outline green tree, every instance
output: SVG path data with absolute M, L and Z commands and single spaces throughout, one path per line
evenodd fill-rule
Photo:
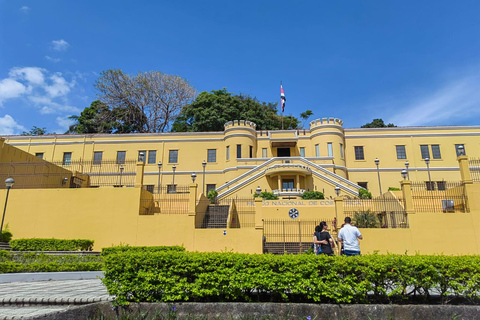
M 246 120 L 255 122 L 258 130 L 270 130 L 281 129 L 282 118 L 277 113 L 277 104 L 261 102 L 256 99 L 246 95 L 241 94 L 237 95 L 227 92 L 226 88 L 209 92 L 201 92 L 192 103 L 184 107 L 180 115 L 173 124 L 172 131 L 177 132 L 194 132 L 217 131 L 223 131 L 225 122 L 236 120 Z M 296 129 L 299 125 L 299 120 L 291 115 L 283 117 L 284 128 L 289 129 Z
M 364 124 L 366 125 L 361 126 L 361 128 L 379 128 L 392 127 L 396 127 L 394 124 L 390 123 L 387 126 L 384 122 L 383 119 L 372 119 L 374 120 L 370 123 Z
M 306 111 L 301 113 L 300 116 L 300 117 L 303 121 L 302 126 L 304 128 L 307 121 L 313 114 L 312 110 L 306 110 Z
M 80 134 L 93 133 L 111 133 L 114 131 L 123 131 L 121 128 L 121 124 L 115 119 L 116 117 L 108 107 L 108 106 L 98 100 L 92 102 L 90 106 L 84 109 L 79 116 L 73 115 L 68 118 L 75 121 L 75 123 L 69 127 L 68 133 L 76 133 Z
M 372 199 L 372 194 L 366 189 L 362 188 L 358 190 L 360 200 L 361 199 Z
M 34 136 L 43 135 L 47 134 L 46 127 L 40 128 L 33 126 L 31 130 L 27 132 L 25 131 L 23 131 L 21 135 L 28 136 Z

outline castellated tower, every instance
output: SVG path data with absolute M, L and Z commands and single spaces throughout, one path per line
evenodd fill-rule
M 312 146 L 316 157 L 333 157 L 332 162 L 335 166 L 335 173 L 347 179 L 347 173 L 345 168 L 346 164 L 345 159 L 345 139 L 343 125 L 343 121 L 339 118 L 329 118 L 322 118 L 314 120 L 310 122 L 310 134 Z
M 254 122 L 243 120 L 236 120 L 225 123 L 224 128 L 224 143 L 226 150 L 227 159 L 226 161 L 227 167 L 237 167 L 239 163 L 242 163 L 241 159 L 252 158 L 256 157 L 256 125 Z M 229 175 L 227 171 L 227 180 Z M 233 175 L 237 174 L 232 172 Z

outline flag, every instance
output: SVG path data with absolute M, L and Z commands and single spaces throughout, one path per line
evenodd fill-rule
M 283 89 L 282 84 L 281 86 L 281 109 L 283 114 L 285 106 L 286 99 Z

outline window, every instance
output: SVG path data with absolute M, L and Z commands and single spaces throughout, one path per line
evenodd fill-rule
M 178 150 L 170 150 L 169 153 L 169 163 L 177 163 L 178 161 Z
M 466 152 L 464 144 L 456 144 L 455 147 L 457 157 L 461 155 L 466 155 Z
M 152 150 L 148 151 L 148 164 L 155 164 L 156 162 L 156 150 Z
M 300 147 L 300 155 L 301 157 L 305 157 L 305 148 L 304 147 Z
M 237 159 L 242 157 L 241 152 L 241 145 L 237 145 L 237 155 L 236 157 Z
M 44 155 L 44 153 L 35 153 L 35 156 L 41 159 L 43 159 Z
M 358 185 L 363 188 L 367 190 L 368 190 L 368 186 L 367 188 L 368 182 L 357 182 Z
M 144 150 L 142 150 L 138 152 L 138 161 L 141 162 L 145 163 L 146 157 L 146 151 Z
M 116 162 L 118 164 L 125 164 L 126 152 L 127 151 L 117 151 L 117 155 Z
M 363 146 L 355 146 L 354 148 L 355 156 L 355 160 L 365 160 L 364 155 L 364 151 Z
M 216 149 L 208 149 L 207 152 L 207 162 L 216 162 Z
M 434 159 L 441 159 L 441 156 L 440 149 L 439 145 L 431 145 L 432 153 L 433 160 Z
M 154 192 L 154 187 L 156 186 L 152 185 L 147 185 L 145 186 L 147 191 L 153 194 Z
M 103 156 L 103 152 L 101 151 L 95 151 L 94 154 L 93 164 L 96 165 L 100 165 L 102 161 Z
M 343 144 L 340 144 L 340 156 L 343 160 L 344 156 Z
M 230 156 L 230 148 L 228 145 L 226 148 L 226 160 L 229 160 Z
M 437 186 L 437 190 L 441 191 L 445 191 L 446 190 L 446 186 L 445 181 L 438 181 L 436 182 Z
M 216 188 L 216 184 L 207 184 L 206 186 L 206 190 L 207 194 L 208 196 L 208 194 L 211 190 L 215 190 Z
M 65 165 L 71 165 L 71 161 L 72 153 L 70 152 L 64 152 L 63 156 L 63 160 L 62 164 Z
M 249 146 L 249 157 L 252 158 L 253 158 L 253 146 Z
M 435 182 L 433 181 L 425 181 L 426 187 L 427 190 L 431 191 L 435 190 Z
M 405 146 L 403 145 L 397 145 L 396 148 L 397 159 L 407 159 L 406 154 Z
M 290 190 L 294 189 L 294 179 L 283 179 L 282 182 L 282 189 L 285 190 Z
M 421 148 L 421 153 L 422 159 L 429 158 L 430 158 L 428 145 L 422 145 L 420 146 Z
M 267 158 L 267 148 L 262 148 L 262 158 Z
M 174 184 L 170 185 L 167 185 L 167 193 L 176 193 L 176 185 L 172 185 Z
M 315 146 L 315 156 L 318 157 L 320 156 L 319 146 L 317 143 Z
M 330 143 L 327 143 L 328 156 L 331 157 L 333 157 L 333 148 L 332 143 L 328 142 Z

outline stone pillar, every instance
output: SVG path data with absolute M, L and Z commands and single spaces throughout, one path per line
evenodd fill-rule
M 141 161 L 138 161 L 136 165 L 136 169 L 135 186 L 137 188 L 142 188 L 143 186 L 144 173 L 144 169 L 145 163 Z
M 407 214 L 414 214 L 415 212 L 413 207 L 413 203 L 411 187 L 411 181 L 407 180 L 402 180 L 401 183 L 402 194 L 404 199 L 404 208 Z
M 262 203 L 263 199 L 259 197 L 258 197 L 254 199 L 255 203 L 255 229 L 258 230 L 263 230 L 263 222 Z
M 340 226 L 344 223 L 345 215 L 344 210 L 343 197 L 336 197 L 334 198 L 335 204 L 335 211 L 337 235 L 340 228 Z
M 470 212 L 471 207 L 477 207 L 475 194 L 473 188 L 473 182 L 470 171 L 469 166 L 468 157 L 465 155 L 463 155 L 456 158 L 459 163 L 459 167 L 461 176 L 461 180 L 464 186 L 464 191 L 466 198 L 466 212 Z
M 459 164 L 460 173 L 461 175 L 461 179 L 463 183 L 472 183 L 472 180 L 469 168 L 468 157 L 465 155 L 457 157 L 457 160 Z
M 296 189 L 299 190 L 301 189 L 300 184 L 300 177 L 297 173 L 296 178 Z
M 189 216 L 195 216 L 196 214 L 196 209 L 197 193 L 198 185 L 194 183 L 191 183 L 189 187 L 189 207 L 188 212 Z

